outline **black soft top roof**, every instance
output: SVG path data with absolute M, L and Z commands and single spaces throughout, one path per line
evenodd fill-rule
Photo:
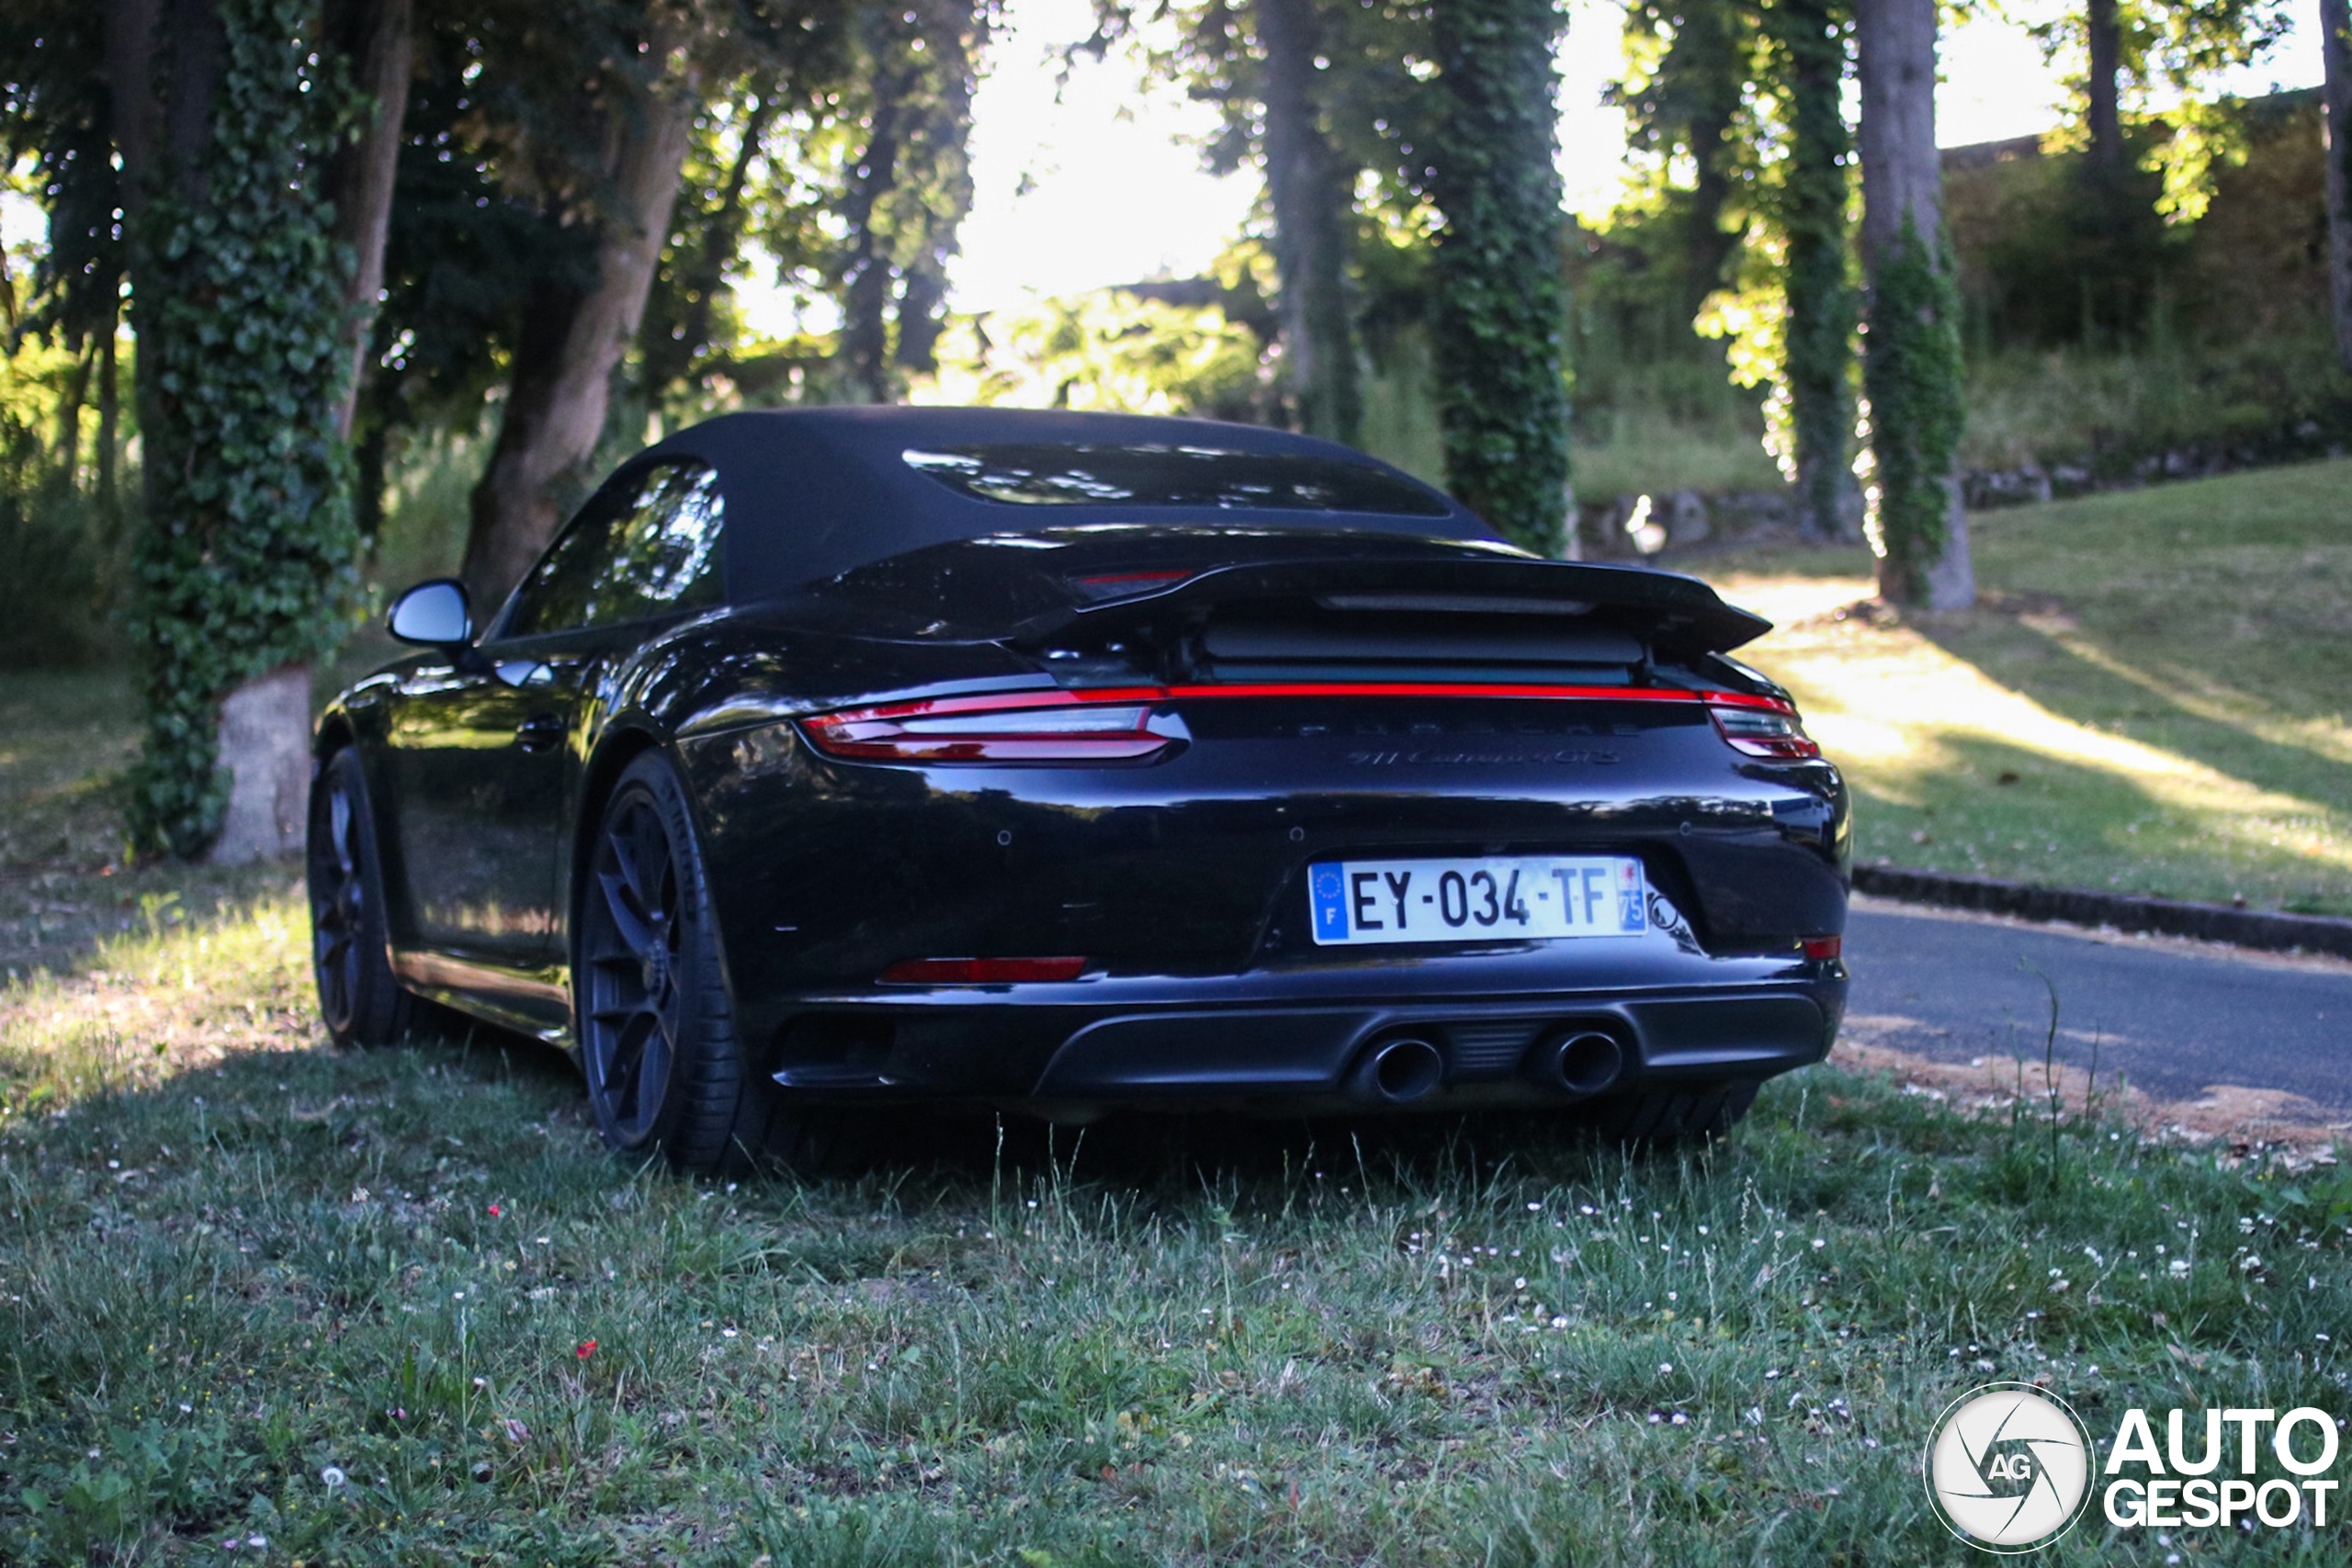
M 1348 528 L 1419 538 L 1501 543 L 1499 536 L 1459 503 L 1393 468 L 1341 445 L 1275 430 L 1206 420 L 1023 409 L 835 406 L 730 413 L 680 432 L 650 449 L 640 460 L 691 457 L 716 468 L 727 517 L 730 595 L 741 602 L 824 579 L 920 547 L 990 536 L 1027 534 L 1097 523 L 1249 524 L 1275 528 Z M 1023 505 L 967 495 L 907 464 L 902 453 L 1001 444 L 1190 446 L 1268 456 L 1295 455 L 1362 467 L 1429 496 L 1430 514 L 1102 503 Z

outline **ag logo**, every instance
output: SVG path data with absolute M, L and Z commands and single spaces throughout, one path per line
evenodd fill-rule
M 2040 1549 L 2065 1532 L 2081 1514 L 2090 1491 L 2090 1446 L 2087 1431 L 2074 1412 L 2061 1401 L 2029 1384 L 2007 1382 L 1983 1385 L 1960 1397 L 1937 1421 L 1925 1454 L 1928 1490 L 1939 1518 L 1964 1542 L 1995 1553 L 2018 1553 Z

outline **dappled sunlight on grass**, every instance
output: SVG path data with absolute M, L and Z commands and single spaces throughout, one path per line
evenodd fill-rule
M 214 915 L 109 939 L 99 944 L 87 969 L 66 976 L 38 973 L 0 988 L 0 1127 L 14 1116 L 71 1105 L 95 1093 L 147 1089 L 172 1074 L 215 1065 L 235 1052 L 310 1048 L 322 1041 L 305 955 L 309 917 L 297 892 L 283 890 Z
M 1861 857 L 1952 871 L 2323 913 L 2352 913 L 2352 739 L 2338 666 L 2352 624 L 2352 462 L 2329 462 L 1973 517 L 1982 605 L 1972 613 L 1940 615 L 1840 615 L 1873 594 L 1860 549 L 1747 548 L 1692 563 L 1728 597 L 1774 619 L 1777 630 L 1741 653 L 1792 686 L 1823 745 L 1845 765 L 1860 798 L 1856 841 Z
M 1866 579 L 1738 576 L 1717 580 L 1726 596 L 1776 617 L 1777 630 L 1742 654 L 1790 686 L 1804 708 L 1809 727 L 1862 795 L 1859 825 L 1862 855 L 1955 869 L 2208 897 L 2269 895 L 2268 902 L 2352 899 L 2352 818 L 2335 804 L 2266 786 L 2180 751 L 2067 716 L 1930 640 L 1937 628 L 1877 624 L 1867 615 L 1838 615 L 1871 592 Z M 2265 721 L 2241 709 L 2229 716 L 2248 725 Z M 2177 696 L 2150 677 L 2144 684 L 2171 700 Z
M 2101 672 L 2162 700 L 2207 723 L 2226 727 L 2267 744 L 2299 748 L 2336 765 L 2352 765 L 2352 730 L 2341 715 L 2301 716 L 2279 711 L 2267 696 L 2214 678 L 2210 671 L 2173 660 L 2153 661 L 2145 669 L 2127 662 L 2083 634 L 2066 615 L 2020 615 L 2019 623 Z

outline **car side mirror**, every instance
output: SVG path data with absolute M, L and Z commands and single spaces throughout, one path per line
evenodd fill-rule
M 472 634 L 469 597 L 462 584 L 452 579 L 436 579 L 414 585 L 395 598 L 386 620 L 389 635 L 404 643 L 440 648 L 461 648 L 470 644 Z

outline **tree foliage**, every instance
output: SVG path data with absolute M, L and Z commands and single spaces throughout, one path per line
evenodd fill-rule
M 967 145 L 978 63 L 998 19 L 998 0 L 910 0 L 860 6 L 854 28 L 857 54 L 855 112 L 865 132 L 837 202 L 847 233 L 831 272 L 843 309 L 837 391 L 852 401 L 893 401 L 903 394 L 906 376 L 935 370 L 937 341 L 944 321 L 947 263 L 956 253 L 957 230 L 973 199 Z

